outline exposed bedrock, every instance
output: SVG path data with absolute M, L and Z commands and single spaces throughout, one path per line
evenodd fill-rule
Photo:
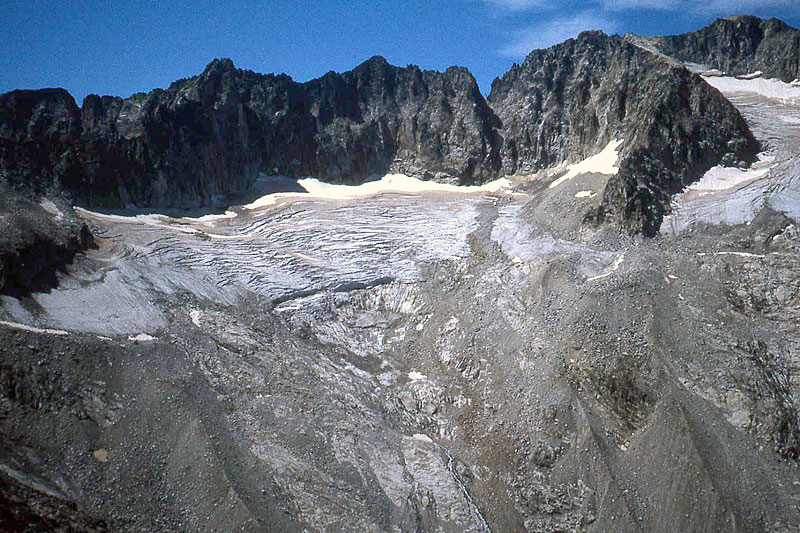
M 201 208 L 220 204 L 227 195 L 243 192 L 260 173 L 318 177 L 327 181 L 358 183 L 391 171 L 458 184 L 483 182 L 514 172 L 525 173 L 596 154 L 613 139 L 623 140 L 619 175 L 607 186 L 602 209 L 588 215 L 592 221 L 611 220 L 630 230 L 654 235 L 668 206 L 669 196 L 717 163 L 735 164 L 750 161 L 759 147 L 736 109 L 695 75 L 672 61 L 596 31 L 534 53 L 495 82 L 487 102 L 467 69 L 453 66 L 444 72 L 424 71 L 415 66 L 396 67 L 377 56 L 346 73 L 330 73 L 304 84 L 283 76 L 236 69 L 230 60 L 216 59 L 198 76 L 177 81 L 168 88 L 124 98 L 90 95 L 79 109 L 66 90 L 14 91 L 0 96 L 0 179 L 45 188 L 55 182 L 72 193 L 79 204 L 96 207 Z
M 39 196 L 27 192 L 15 191 L 0 183 L 0 295 L 24 296 L 34 291 L 49 290 L 57 285 L 57 272 L 63 271 L 78 253 L 94 246 L 94 239 L 84 222 L 76 217 L 69 202 L 61 195 L 50 191 L 47 195 Z
M 358 183 L 394 170 L 442 181 L 470 183 L 496 177 L 499 167 L 494 131 L 499 122 L 486 103 L 472 75 L 466 69 L 453 67 L 443 73 L 392 66 L 378 56 L 343 74 L 331 73 L 302 85 L 285 75 L 263 75 L 235 69 L 231 60 L 214 60 L 201 75 L 175 82 L 169 88 L 123 98 L 89 95 L 80 110 L 65 90 L 16 91 L 0 96 L 0 169 L 14 182 L 49 183 L 56 179 L 73 192 L 79 202 L 89 205 L 194 208 L 214 204 L 215 196 L 238 192 L 250 185 L 260 172 L 298 176 L 313 175 L 325 180 Z
M 652 235 L 657 231 L 671 195 L 702 176 L 705 171 L 718 163 L 737 164 L 752 161 L 758 151 L 758 144 L 741 115 L 723 96 L 685 68 L 670 63 L 617 37 L 610 37 L 598 32 L 585 32 L 577 38 L 545 50 L 534 50 L 524 62 L 493 83 L 489 101 L 503 123 L 503 166 L 507 173 L 533 171 L 565 161 L 580 159 L 598 152 L 611 141 L 622 140 L 619 163 L 620 171 L 606 187 L 600 212 L 591 214 L 593 218 L 602 220 L 608 215 L 623 226 Z
M 714 68 L 732 75 L 745 75 L 760 71 L 768 78 L 777 78 L 787 82 L 800 78 L 800 31 L 777 19 L 764 20 L 753 16 L 739 15 L 718 20 L 699 30 L 679 35 L 668 36 L 646 37 L 629 34 L 626 39 L 682 61 L 701 65 L 706 68 Z

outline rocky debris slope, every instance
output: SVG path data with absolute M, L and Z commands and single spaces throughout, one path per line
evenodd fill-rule
M 346 201 L 296 197 L 256 210 L 234 209 L 238 216 L 212 220 L 86 216 L 102 246 L 72 266 L 62 285 L 48 294 L 0 301 L 0 434 L 11 436 L 0 447 L 0 466 L 58 487 L 90 515 L 121 531 L 633 531 L 784 531 L 800 525 L 798 471 L 797 296 L 784 282 L 797 276 L 800 235 L 784 216 L 772 212 L 738 228 L 713 227 L 672 237 L 586 244 L 553 237 L 537 219 L 559 187 L 529 193 L 384 195 Z M 580 210 L 558 211 L 579 224 Z
M 472 75 L 466 69 L 453 67 L 442 73 L 422 70 L 414 66 L 398 69 L 377 56 L 345 74 L 331 73 L 303 85 L 284 75 L 263 75 L 235 69 L 231 60 L 214 60 L 201 75 L 175 82 L 168 88 L 126 98 L 88 96 L 80 110 L 65 90 L 16 91 L 0 96 L 0 171 L 10 180 L 48 184 L 55 180 L 72 192 L 80 203 L 96 206 L 119 207 L 125 206 L 194 208 L 213 204 L 217 196 L 238 192 L 250 185 L 261 172 L 299 176 L 312 175 L 328 181 L 360 182 L 393 170 L 459 184 L 486 180 L 497 175 L 496 118 L 487 105 Z
M 695 64 L 702 69 L 715 69 L 731 75 L 747 75 L 760 71 L 766 78 L 778 78 L 787 83 L 800 78 L 800 31 L 777 19 L 764 20 L 753 16 L 740 15 L 717 20 L 703 29 L 679 35 L 646 37 L 630 34 L 625 37 L 629 41 L 682 61 Z
M 13 532 L 44 531 L 62 533 L 103 533 L 110 530 L 102 520 L 92 518 L 78 508 L 73 501 L 56 497 L 34 489 L 0 472 L 0 531 Z
M 585 32 L 577 38 L 545 50 L 534 50 L 524 62 L 493 83 L 488 101 L 503 122 L 503 165 L 506 172 L 528 172 L 593 155 L 615 140 L 623 141 L 618 161 L 619 171 L 604 190 L 602 208 L 589 216 L 602 219 L 608 214 L 623 224 L 648 235 L 654 235 L 669 204 L 669 197 L 700 177 L 707 170 L 722 161 L 729 165 L 750 163 L 758 151 L 758 145 L 740 114 L 725 98 L 683 67 L 669 63 L 620 39 L 597 32 Z

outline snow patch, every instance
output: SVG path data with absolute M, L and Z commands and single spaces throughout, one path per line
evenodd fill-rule
M 213 226 L 216 221 L 235 218 L 239 215 L 237 213 L 229 210 L 222 214 L 205 215 L 198 217 L 182 217 L 181 221 L 182 220 L 189 222 L 195 222 L 200 223 L 206 225 Z
M 703 75 L 705 81 L 723 93 L 754 93 L 785 104 L 796 105 L 800 104 L 800 84 L 794 82 L 787 83 L 777 79 L 756 78 L 752 79 L 721 76 L 713 76 Z
M 155 227 L 169 229 L 184 233 L 195 234 L 199 231 L 193 228 L 170 223 L 173 219 L 165 215 L 157 214 L 135 215 L 114 215 L 95 212 L 78 207 L 74 207 L 75 211 L 82 215 L 98 219 L 125 223 L 145 225 Z
M 698 192 L 700 196 L 718 191 L 730 189 L 741 184 L 756 180 L 765 177 L 771 168 L 770 164 L 774 161 L 774 156 L 769 156 L 761 154 L 759 163 L 748 169 L 742 169 L 735 167 L 731 167 L 717 166 L 712 168 L 699 180 L 688 187 L 686 191 L 694 191 Z
M 739 79 L 748 80 L 750 80 L 761 77 L 763 74 L 763 72 L 759 70 L 749 74 L 738 76 Z
M 408 378 L 412 381 L 418 381 L 426 379 L 425 375 L 417 371 L 412 371 L 408 373 Z
M 414 439 L 419 441 L 429 443 L 433 443 L 433 440 L 429 437 L 428 436 L 423 434 L 418 433 L 413 435 Z
M 620 267 L 624 260 L 624 253 L 619 255 L 607 269 L 604 273 L 588 278 L 587 281 L 591 281 L 604 278 L 611 275 L 615 271 Z
M 55 204 L 51 199 L 45 198 L 40 201 L 39 204 L 44 210 L 51 214 L 55 216 L 56 221 L 60 221 L 64 218 L 64 214 L 62 212 Z
M 553 188 L 579 175 L 587 173 L 596 173 L 610 175 L 615 175 L 619 172 L 618 161 L 619 149 L 624 140 L 611 140 L 601 152 L 582 161 L 568 166 L 567 173 L 550 184 L 549 188 Z
M 38 333 L 53 335 L 57 335 L 61 336 L 70 335 L 68 331 L 56 329 L 39 328 L 19 323 L 0 320 L 0 325 L 3 326 L 15 329 Z
M 198 310 L 191 310 L 190 313 L 190 318 L 192 322 L 193 322 L 195 326 L 199 327 L 201 326 L 200 319 L 202 315 L 202 313 Z
M 141 333 L 134 336 L 129 336 L 127 337 L 129 341 L 143 342 L 156 340 L 156 338 L 150 335 L 143 333 Z
M 580 191 L 575 194 L 575 198 L 590 198 L 596 195 L 595 194 L 595 193 L 591 191 L 586 190 L 584 191 Z
M 715 252 L 710 254 L 708 253 L 701 253 L 696 254 L 699 256 L 716 255 L 730 255 L 749 258 L 765 258 L 765 255 L 749 253 L 745 252 L 727 251 L 720 252 Z
M 438 192 L 457 193 L 463 194 L 468 193 L 485 192 L 496 193 L 508 188 L 512 185 L 507 178 L 501 178 L 480 186 L 462 186 L 446 184 L 424 180 L 400 174 L 388 174 L 379 180 L 367 182 L 359 185 L 347 185 L 326 183 L 314 178 L 306 178 L 296 181 L 307 192 L 303 193 L 275 193 L 266 195 L 245 206 L 245 209 L 251 210 L 273 205 L 281 199 L 294 198 L 311 198 L 329 200 L 349 200 L 367 197 L 385 193 L 410 194 L 418 194 Z

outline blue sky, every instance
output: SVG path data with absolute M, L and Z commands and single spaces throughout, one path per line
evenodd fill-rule
M 331 70 L 346 71 L 373 55 L 382 55 L 395 65 L 415 64 L 427 69 L 443 69 L 451 65 L 464 65 L 472 71 L 486 94 L 494 77 L 502 75 L 515 62 L 520 62 L 530 50 L 560 42 L 585 29 L 602 29 L 609 33 L 637 32 L 650 35 L 690 31 L 728 14 L 747 13 L 780 18 L 799 28 L 798 0 L 597 0 L 591 1 L 553 0 L 453 0 L 449 1 L 253 0 L 133 0 L 5 0 L 0 19 L 0 93 L 16 88 L 65 87 L 79 102 L 89 93 L 125 95 L 167 86 L 173 80 L 198 74 L 214 57 L 230 57 L 238 67 L 263 72 L 284 72 L 303 82 Z

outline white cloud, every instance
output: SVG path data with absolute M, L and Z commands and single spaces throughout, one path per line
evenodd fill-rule
M 747 13 L 769 9 L 795 8 L 798 0 L 707 0 L 700 2 L 693 0 L 600 0 L 601 8 L 608 11 L 641 10 L 681 11 L 686 13 L 712 15 L 729 15 L 737 13 Z
M 606 10 L 612 11 L 633 10 L 660 10 L 665 11 L 679 9 L 684 5 L 680 0 L 603 0 L 602 7 Z
M 491 7 L 493 7 L 508 11 L 522 11 L 536 8 L 547 7 L 551 7 L 552 2 L 548 2 L 548 0 L 483 0 L 484 3 Z
M 694 10 L 706 13 L 729 15 L 740 13 L 749 13 L 766 9 L 784 9 L 797 8 L 797 0 L 711 0 L 698 4 L 686 2 L 686 7 L 691 6 Z
M 532 25 L 516 32 L 508 46 L 502 50 L 503 54 L 512 57 L 524 57 L 535 49 L 546 48 L 576 36 L 581 32 L 587 30 L 602 30 L 609 34 L 618 31 L 619 24 L 614 20 L 596 13 L 585 12 L 568 17 L 558 17 Z

